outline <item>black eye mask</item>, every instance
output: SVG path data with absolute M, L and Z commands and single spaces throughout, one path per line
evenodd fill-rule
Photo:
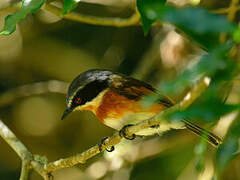
M 83 105 L 92 100 L 100 93 L 109 86 L 107 81 L 101 81 L 97 80 L 92 82 L 86 85 L 76 93 L 72 101 L 72 108 L 75 108 L 76 106 Z

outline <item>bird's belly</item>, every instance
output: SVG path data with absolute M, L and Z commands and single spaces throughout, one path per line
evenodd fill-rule
M 124 117 L 116 119 L 117 118 L 106 118 L 103 123 L 108 126 L 117 130 L 119 130 L 124 126 L 128 124 L 135 124 L 147 119 L 148 119 L 154 116 L 157 113 L 152 113 L 141 112 L 137 113 L 127 113 Z M 156 134 L 160 134 L 171 129 L 182 129 L 184 128 L 184 124 L 181 122 L 172 122 L 162 121 L 160 125 L 160 126 L 152 128 L 148 128 L 141 130 L 135 134 L 137 135 L 144 136 L 148 136 Z

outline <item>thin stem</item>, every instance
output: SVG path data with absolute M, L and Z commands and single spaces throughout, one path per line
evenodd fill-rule
M 7 105 L 12 103 L 19 98 L 26 97 L 34 95 L 44 94 L 50 92 L 55 93 L 66 94 L 67 90 L 69 84 L 65 82 L 61 81 L 54 80 L 50 80 L 50 81 L 41 82 L 33 83 L 21 86 L 6 92 L 0 95 L 0 107 Z
M 134 13 L 133 15 L 126 19 L 117 17 L 101 17 L 86 15 L 74 12 L 69 13 L 65 15 L 64 16 L 61 12 L 61 9 L 54 6 L 50 4 L 45 4 L 47 5 L 43 6 L 43 9 L 48 11 L 56 15 L 65 19 L 67 19 L 75 21 L 89 24 L 105 26 L 125 27 L 128 26 L 138 25 L 140 19 L 140 15 L 138 13 Z
M 139 25 L 140 17 L 140 16 L 136 9 L 136 11 L 133 15 L 128 18 L 110 17 L 100 17 L 82 14 L 76 12 L 72 12 L 65 15 L 62 14 L 61 9 L 53 5 L 49 4 L 45 4 L 41 9 L 48 11 L 62 18 L 79 22 L 96 25 L 106 26 L 123 27 Z M 14 5 L 0 10 L 0 15 L 2 15 L 19 10 L 21 7 L 21 3 L 18 3 Z
M 228 17 L 229 21 L 234 21 L 236 13 L 237 13 L 238 9 L 239 0 L 232 0 L 229 8 Z
M 30 160 L 23 160 L 22 162 L 21 173 L 20 180 L 28 180 L 29 173 L 30 167 Z
M 18 155 L 22 160 L 24 160 L 28 157 L 31 157 L 31 154 L 27 149 L 23 143 L 19 140 L 17 138 L 11 130 L 0 120 L 0 135 L 10 146 Z
M 213 13 L 216 14 L 227 14 L 229 11 L 229 7 L 225 8 L 222 8 L 210 11 Z
M 31 162 L 31 167 L 42 176 L 44 177 L 45 175 L 43 169 L 43 165 L 41 164 L 37 161 L 33 160 L 33 156 L 29 150 L 28 152 L 28 150 L 23 143 L 19 140 L 18 139 L 12 131 L 0 120 L 0 135 L 9 145 L 17 154 L 21 159 L 22 161 L 22 169 L 21 173 L 25 173 L 20 177 L 24 178 L 28 175 L 25 175 L 28 173 L 27 164 L 29 165 L 29 169 L 30 167 L 29 162 Z
M 232 21 L 230 22 L 234 21 L 236 14 L 239 9 L 238 3 L 239 5 L 239 0 L 231 0 L 230 6 L 229 6 L 228 10 L 227 14 L 228 13 L 227 17 L 229 21 Z M 221 33 L 220 38 L 220 42 L 222 43 L 226 42 L 227 38 L 227 34 L 225 33 Z
M 215 10 L 210 11 L 215 14 L 228 14 L 231 10 L 231 8 L 229 7 L 225 8 L 222 8 Z M 240 6 L 237 6 L 235 7 L 237 11 L 240 10 Z

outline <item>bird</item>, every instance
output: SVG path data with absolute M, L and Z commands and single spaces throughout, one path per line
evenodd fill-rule
M 144 120 L 148 119 L 154 116 L 164 110 L 171 107 L 175 104 L 168 96 L 162 94 L 155 88 L 151 85 L 143 81 L 119 73 L 104 69 L 91 69 L 80 74 L 72 81 L 68 89 L 66 100 L 67 106 L 63 114 L 61 119 L 65 119 L 70 113 L 76 110 L 85 111 L 90 111 L 105 125 L 119 131 L 120 136 L 130 140 L 134 139 L 137 136 L 150 136 L 156 134 L 162 135 L 161 134 L 171 129 L 185 129 L 185 128 L 198 135 L 214 146 L 218 146 L 223 141 L 218 136 L 200 127 L 189 120 L 189 118 L 183 118 L 179 121 L 161 121 L 159 125 L 144 129 L 141 130 L 132 135 L 132 137 L 128 137 L 125 132 L 126 128 Z M 148 95 L 157 95 L 160 97 L 158 101 L 147 107 L 142 105 L 142 99 Z M 102 150 L 101 146 L 106 138 L 103 138 L 99 143 L 99 150 Z M 115 148 L 111 147 L 111 150 L 106 150 L 110 152 Z

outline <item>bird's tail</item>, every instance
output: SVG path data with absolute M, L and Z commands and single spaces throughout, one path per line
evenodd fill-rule
M 208 141 L 209 143 L 216 147 L 222 143 L 222 139 L 214 134 L 194 124 L 185 119 L 181 120 L 185 123 L 186 128 L 192 132 Z

